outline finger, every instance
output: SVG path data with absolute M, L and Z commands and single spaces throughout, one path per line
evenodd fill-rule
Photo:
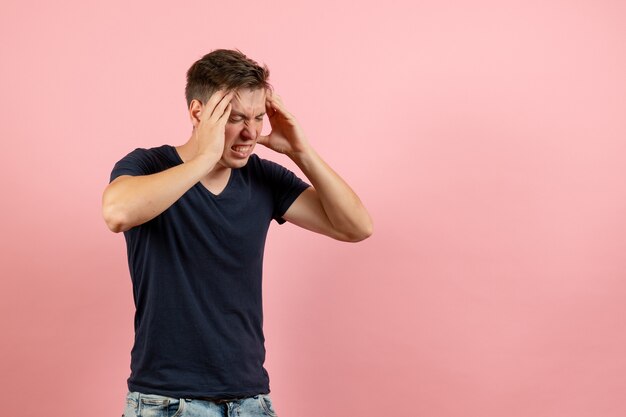
M 272 106 L 272 105 L 271 101 L 267 98 L 265 103 L 266 109 L 266 113 L 269 119 L 270 118 L 275 114 L 276 111 Z
M 279 95 L 273 95 L 270 100 L 271 105 L 273 109 L 286 116 L 290 116 L 289 112 L 286 109 Z
M 225 95 L 226 95 L 227 91 L 225 90 L 218 90 L 211 95 L 207 101 L 203 106 L 200 116 L 200 120 L 206 121 L 210 118 L 215 108 Z
M 211 118 L 215 121 L 219 120 L 223 115 L 227 107 L 230 103 L 233 97 L 234 92 L 232 91 L 227 93 L 226 93 L 212 111 Z
M 229 117 L 232 109 L 232 104 L 229 102 L 226 107 L 223 113 L 218 120 L 219 123 L 223 125 L 225 125 L 228 120 Z
M 204 106 L 201 113 L 200 117 L 202 121 L 208 122 L 215 112 L 219 105 L 230 92 L 226 90 L 219 90 L 214 93 L 211 96 Z
M 273 96 L 272 94 L 272 99 L 275 101 L 279 102 L 282 106 L 284 104 L 282 100 L 282 97 L 280 95 L 276 94 L 274 94 Z

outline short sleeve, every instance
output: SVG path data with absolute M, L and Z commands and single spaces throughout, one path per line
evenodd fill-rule
M 137 176 L 138 175 L 145 175 L 149 174 L 151 170 L 149 164 L 149 160 L 147 156 L 147 149 L 137 148 L 116 163 L 111 173 L 110 182 L 120 176 L 125 175 Z
M 259 158 L 265 176 L 271 188 L 274 202 L 274 208 L 272 218 L 280 224 L 285 223 L 285 219 L 282 217 L 292 204 L 302 192 L 311 186 L 302 180 L 291 171 L 277 163 Z

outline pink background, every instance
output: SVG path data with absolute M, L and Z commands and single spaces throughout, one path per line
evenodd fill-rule
M 236 48 L 270 66 L 272 82 L 324 158 L 353 185 L 375 218 L 375 236 L 359 245 L 343 244 L 287 225 L 270 229 L 265 268 L 265 326 L 272 394 L 279 416 L 407 416 L 458 417 L 626 416 L 626 90 L 626 5 L 620 1 L 512 1 L 292 2 L 187 2 L 121 1 L 21 2 L 10 0 L 1 5 L 0 127 L 3 146 L 0 317 L 2 414 L 8 416 L 121 416 L 129 369 L 133 308 L 123 237 L 108 232 L 100 214 L 101 193 L 114 163 L 133 148 L 183 143 L 191 132 L 184 99 L 185 70 L 197 59 L 216 47 Z M 261 156 L 292 164 L 263 150 Z

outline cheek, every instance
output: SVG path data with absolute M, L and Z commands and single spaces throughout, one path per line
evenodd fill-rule
M 225 142 L 227 143 L 232 140 L 238 136 L 240 130 L 237 126 L 233 124 L 227 123 L 225 127 Z

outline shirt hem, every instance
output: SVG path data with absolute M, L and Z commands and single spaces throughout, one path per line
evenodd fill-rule
M 173 391 L 154 388 L 148 388 L 139 386 L 134 384 L 128 383 L 128 390 L 131 392 L 136 392 L 147 395 L 157 395 L 180 399 L 202 399 L 207 400 L 212 399 L 216 400 L 221 399 L 234 399 L 252 397 L 263 394 L 270 394 L 269 388 L 265 389 L 252 389 L 244 391 L 205 391 L 201 392 L 181 391 Z

